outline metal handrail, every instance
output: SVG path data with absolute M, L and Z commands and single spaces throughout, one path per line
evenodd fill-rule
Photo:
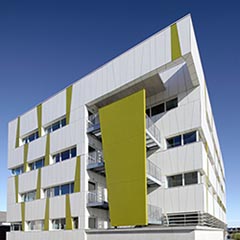
M 155 124 L 150 117 L 146 114 L 146 128 L 153 137 L 160 143 L 161 143 L 161 133 L 157 126 Z
M 149 222 L 162 223 L 162 209 L 159 207 L 149 204 L 148 205 L 148 216 Z
M 147 174 L 148 174 L 161 181 L 162 181 L 162 175 L 161 170 L 158 166 L 148 159 L 147 160 Z
M 97 189 L 99 190 L 89 191 L 87 194 L 88 199 L 88 203 L 102 203 L 106 201 L 106 197 L 104 191 L 104 189 Z
M 90 153 L 89 155 L 88 153 L 88 164 L 102 163 L 104 162 L 103 157 L 101 152 L 94 152 L 94 155 Z

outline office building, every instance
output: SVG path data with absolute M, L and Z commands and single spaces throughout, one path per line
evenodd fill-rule
M 11 231 L 8 235 L 8 240 L 57 239 L 85 240 L 130 239 L 176 239 L 223 239 L 226 225 L 226 198 L 224 166 L 210 102 L 192 23 L 191 16 L 188 15 L 150 37 L 17 118 L 9 123 L 8 153 L 8 167 L 13 176 L 8 178 L 8 193 L 7 216 L 11 226 Z

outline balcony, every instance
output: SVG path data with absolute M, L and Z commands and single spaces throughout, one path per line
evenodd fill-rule
M 146 114 L 146 144 L 147 150 L 157 149 L 161 147 L 161 135 L 160 131 L 156 126 L 152 120 Z M 98 138 L 101 138 L 101 133 L 99 116 L 98 113 L 97 114 L 91 115 L 89 117 L 88 122 L 88 126 L 87 133 L 91 134 Z
M 103 209 L 108 209 L 107 194 L 106 189 L 99 189 L 97 190 L 88 192 L 87 195 L 87 207 Z
M 154 164 L 153 162 L 148 159 L 147 160 L 147 186 L 150 187 L 158 187 L 162 186 L 162 178 L 161 169 Z M 104 160 L 101 153 L 96 151 L 94 155 L 93 153 L 88 155 L 88 161 L 87 170 L 90 170 L 94 172 L 102 175 L 105 176 L 105 167 Z

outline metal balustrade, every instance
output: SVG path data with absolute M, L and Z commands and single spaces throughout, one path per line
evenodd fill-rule
M 99 189 L 97 190 L 88 192 L 87 195 L 87 205 L 88 207 L 97 208 L 108 209 L 107 197 L 105 192 L 107 191 L 103 189 Z
M 149 148 L 153 147 L 157 147 L 157 148 L 161 146 L 161 134 L 159 129 L 158 128 L 147 114 L 146 115 L 146 130 L 147 136 L 146 138 L 147 142 L 147 146 L 149 143 Z
M 148 149 L 152 149 L 161 147 L 161 135 L 160 131 L 148 115 L 146 115 L 146 144 Z M 96 137 L 100 137 L 101 135 L 100 124 L 99 115 L 97 112 L 96 114 L 90 115 L 88 119 L 88 128 L 87 132 L 90 133 L 94 134 Z
M 151 224 L 162 224 L 162 209 L 159 207 L 149 204 L 148 205 L 148 223 Z
M 162 185 L 162 180 L 163 182 L 161 171 L 161 169 L 151 161 L 147 159 L 147 182 L 149 186 L 153 186 L 160 185 L 158 186 Z

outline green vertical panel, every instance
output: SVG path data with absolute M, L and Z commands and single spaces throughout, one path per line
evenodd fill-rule
M 49 165 L 50 155 L 50 135 L 48 132 L 46 139 L 45 155 L 45 160 L 44 165 L 47 166 Z
M 22 223 L 22 231 L 25 231 L 25 202 L 22 202 L 21 205 L 21 209 Z
M 177 58 L 181 57 L 181 50 L 180 45 L 178 32 L 177 25 L 176 23 L 172 25 L 171 26 L 171 49 L 172 61 L 176 60 Z
M 36 195 L 36 199 L 40 199 L 41 197 L 41 168 L 38 169 L 37 185 Z
M 69 194 L 67 194 L 66 197 L 65 205 L 66 217 L 66 230 L 71 230 L 73 229 L 72 222 L 71 214 L 70 199 Z
M 18 117 L 17 122 L 16 137 L 15 148 L 19 147 L 19 143 L 20 133 L 20 117 Z
M 40 138 L 42 135 L 42 104 L 39 104 L 37 107 L 37 112 L 38 126 L 38 132 Z
M 74 192 L 80 192 L 80 156 L 77 156 L 76 162 L 75 173 L 74 188 Z
M 28 170 L 28 165 L 27 161 L 28 155 L 28 143 L 24 145 L 24 172 L 27 172 Z
M 50 206 L 49 202 L 49 198 L 46 198 L 45 211 L 44 226 L 44 231 L 48 231 L 49 229 L 49 206 Z
M 66 124 L 69 124 L 70 120 L 71 103 L 72 99 L 72 85 L 70 86 L 66 89 Z
M 15 177 L 15 200 L 17 204 L 18 202 L 18 197 L 19 183 L 19 178 L 17 174 Z
M 104 159 L 105 161 L 106 176 L 111 224 L 115 226 L 144 225 L 148 225 L 147 204 L 147 193 L 146 170 L 146 123 L 145 112 L 146 108 L 145 99 L 145 89 L 129 96 L 104 107 L 99 110 L 102 135 Z

